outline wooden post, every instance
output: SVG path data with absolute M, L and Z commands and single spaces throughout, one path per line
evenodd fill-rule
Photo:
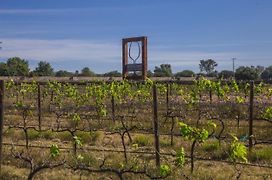
M 253 102 L 254 98 L 254 81 L 250 81 L 250 95 L 249 104 L 250 102 L 249 107 L 249 150 L 250 152 L 253 146 L 253 141 L 252 143 L 253 136 L 252 138 L 253 134 L 253 109 L 254 105 L 253 107 L 254 103 L 253 105 L 254 101 Z
M 169 94 L 171 97 L 173 93 L 172 90 L 172 83 L 170 83 L 169 88 Z
M 38 105 L 38 119 L 39 131 L 41 131 L 41 92 L 40 83 L 38 83 L 38 99 L 37 97 Z
M 127 78 L 128 74 L 127 63 L 128 65 L 128 47 L 127 43 L 125 39 L 123 39 L 122 42 L 122 62 L 123 66 L 122 71 L 123 79 Z
M 142 37 L 142 42 L 141 40 L 142 44 L 142 80 L 145 80 L 147 77 L 147 37 Z
M 166 108 L 167 114 L 168 116 L 169 112 L 169 85 L 167 82 L 166 87 L 167 85 L 166 89 L 167 87 L 166 96 L 166 106 L 167 110 Z
M 3 134 L 4 113 L 4 80 L 0 80 L 0 173 L 1 171 L 1 167 L 3 158 L 2 155 L 2 150 Z
M 175 120 L 173 116 L 171 118 L 171 146 L 173 146 L 174 134 L 174 130 Z
M 115 121 L 115 104 L 114 97 L 113 94 L 111 99 L 112 113 L 112 120 Z
M 157 89 L 155 83 L 153 86 L 153 114 L 154 114 L 153 118 L 154 132 L 155 148 L 156 164 L 157 167 L 160 167 L 160 154 L 159 139 L 158 122 L 158 109 L 157 104 L 158 106 L 157 99 Z

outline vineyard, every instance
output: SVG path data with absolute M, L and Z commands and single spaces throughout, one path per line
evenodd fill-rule
M 149 79 L 142 82 L 118 81 L 102 82 L 60 82 L 56 81 L 36 82 L 2 81 L 2 95 L 1 107 L 4 107 L 4 115 L 2 116 L 1 179 L 68 179 L 123 179 L 272 179 L 272 84 L 260 82 L 213 81 L 205 79 L 201 79 L 194 81 L 153 81 Z

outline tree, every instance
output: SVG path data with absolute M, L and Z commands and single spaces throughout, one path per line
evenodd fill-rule
M 70 77 L 74 75 L 72 72 L 69 72 L 64 70 L 60 70 L 56 72 L 55 75 L 57 77 Z
M 103 76 L 106 77 L 122 77 L 122 74 L 119 72 L 115 70 L 116 71 L 111 71 L 104 74 Z
M 258 71 L 254 66 L 248 67 L 242 66 L 237 69 L 236 68 L 235 77 L 237 80 L 256 80 L 258 77 Z
M 195 73 L 193 71 L 189 70 L 182 70 L 184 71 L 178 72 L 174 75 L 176 76 L 174 77 L 194 77 L 195 75 Z
M 28 76 L 29 74 L 29 69 L 30 71 L 28 61 L 25 60 L 18 57 L 8 58 L 6 65 L 7 63 L 7 74 L 10 76 Z
M 8 76 L 8 71 L 7 64 L 3 62 L 1 62 L 0 65 L 0 76 Z
M 207 75 L 208 74 L 212 74 L 210 73 L 214 72 L 215 68 L 218 64 L 213 60 L 211 59 L 207 59 L 209 60 L 200 60 L 200 62 L 199 67 L 201 72 L 205 71 Z
M 171 65 L 169 64 L 161 64 L 160 67 L 155 66 L 154 75 L 156 77 L 171 77 L 173 75 L 172 72 Z
M 214 70 L 216 71 L 210 72 L 212 73 L 207 74 L 207 77 L 218 77 L 218 71 Z
M 262 72 L 261 77 L 263 80 L 272 80 L 272 65 L 268 67 Z
M 81 72 L 80 76 L 84 76 L 89 77 L 95 76 L 95 73 L 88 68 L 89 67 L 84 67 L 81 71 Z
M 152 71 L 150 70 L 148 70 L 147 73 L 147 77 L 153 77 L 154 75 Z
M 36 67 L 36 68 L 33 72 L 34 75 L 37 76 L 53 76 L 54 74 L 53 68 L 51 67 L 50 63 L 49 63 L 45 61 L 41 61 L 38 63 L 38 67 Z
M 256 69 L 255 67 L 257 74 L 258 72 L 258 77 L 259 75 L 259 78 L 265 69 L 265 67 L 263 66 L 257 65 Z
M 232 77 L 233 77 L 234 74 L 233 71 L 227 70 L 222 70 L 219 74 L 219 78 L 228 79 Z

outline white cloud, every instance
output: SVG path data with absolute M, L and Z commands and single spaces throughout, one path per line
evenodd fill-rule
M 13 8 L 7 9 L 0 9 L 0 14 L 37 14 L 60 13 L 65 13 L 82 12 L 86 12 L 94 10 L 102 9 L 106 9 L 108 7 L 94 7 L 92 8 L 66 8 L 44 9 L 11 9 Z
M 3 48 L 1 52 L 1 57 L 9 57 L 18 56 L 27 59 L 46 60 L 50 62 L 68 60 L 85 60 L 87 61 L 92 59 L 99 61 L 107 61 L 121 57 L 120 56 L 120 47 L 116 44 L 107 43 L 95 42 L 80 40 L 54 40 L 20 39 L 2 39 L 3 43 Z
M 103 10 L 104 11 L 116 10 L 120 10 L 123 9 L 125 7 L 119 6 L 92 6 L 94 7 L 78 8 L 37 8 L 16 8 L 18 9 L 12 8 L 5 8 L 0 9 L 0 14 L 40 14 L 45 14 L 60 13 L 64 13 L 87 12 L 95 12 Z M 134 9 L 137 7 L 133 6 L 126 6 L 125 8 L 128 9 Z M 146 6 L 141 6 L 144 7 Z

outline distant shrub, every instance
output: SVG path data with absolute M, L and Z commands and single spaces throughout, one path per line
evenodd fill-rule
M 233 71 L 226 70 L 222 70 L 219 74 L 219 78 L 226 79 L 230 79 L 228 78 L 234 77 L 234 75 Z
M 236 68 L 235 77 L 237 80 L 256 80 L 258 77 L 258 72 L 255 67 L 248 67 L 242 66 L 237 69 Z
M 174 77 L 194 77 L 195 75 L 195 73 L 193 71 L 189 70 L 182 70 L 184 71 L 178 72 L 174 75 L 176 76 Z

